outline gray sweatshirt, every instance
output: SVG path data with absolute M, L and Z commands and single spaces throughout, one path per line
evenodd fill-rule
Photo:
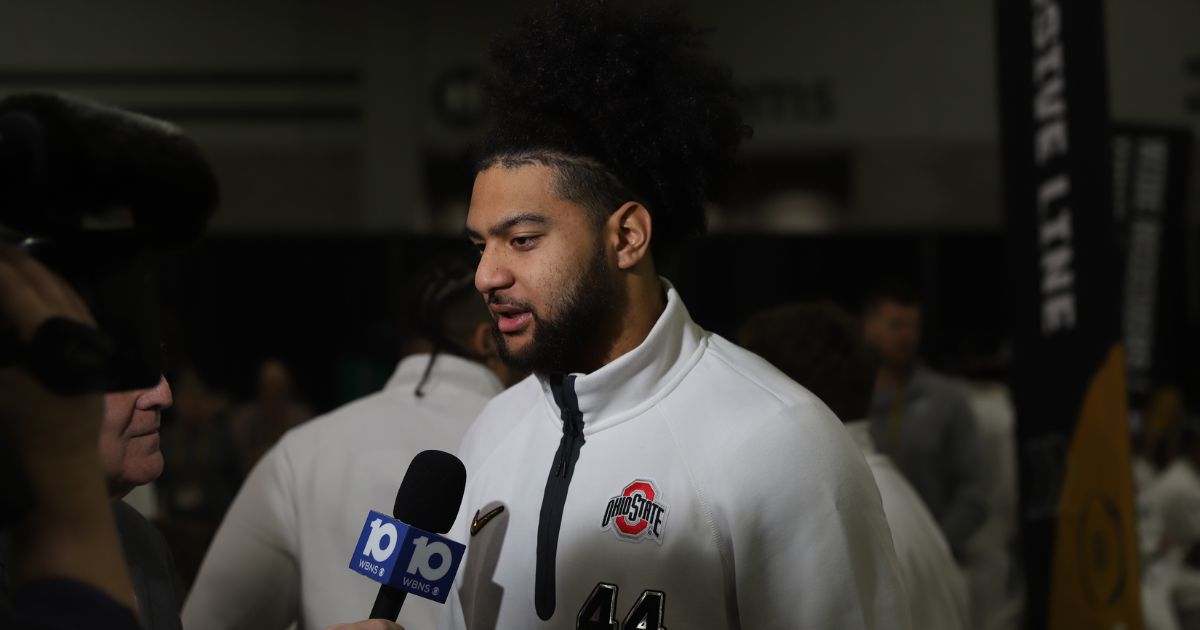
M 961 558 L 967 540 L 985 522 L 990 473 L 986 468 L 979 432 L 965 392 L 947 377 L 920 366 L 905 387 L 876 388 L 871 411 L 871 435 L 879 451 L 888 455 L 917 491 L 939 524 L 956 557 Z

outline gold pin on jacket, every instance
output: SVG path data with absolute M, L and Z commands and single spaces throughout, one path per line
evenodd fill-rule
M 470 535 L 474 536 L 490 521 L 504 511 L 504 505 L 499 505 L 481 516 L 480 512 L 478 509 L 473 518 L 470 528 Z

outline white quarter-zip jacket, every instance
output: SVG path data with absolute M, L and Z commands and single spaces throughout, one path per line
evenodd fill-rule
M 489 403 L 459 449 L 468 471 L 468 487 L 452 537 L 468 542 L 468 551 L 442 627 L 477 630 L 673 629 L 904 629 L 910 626 L 892 544 L 877 488 L 858 448 L 825 404 L 757 356 L 695 325 L 674 289 L 667 283 L 667 307 L 645 340 L 635 349 L 589 375 L 532 376 Z
M 481 364 L 445 354 L 438 356 L 420 398 L 414 392 L 429 362 L 429 354 L 405 357 L 384 389 L 290 430 L 253 468 L 216 534 L 181 614 L 187 630 L 283 630 L 296 621 L 300 630 L 315 629 L 366 618 L 378 591 L 378 584 L 351 571 L 348 565 L 369 510 L 391 513 L 398 488 L 414 455 L 425 449 L 453 450 L 485 403 L 503 388 L 497 378 Z M 404 604 L 399 621 L 411 629 L 433 628 L 441 612 L 437 604 L 413 596 Z

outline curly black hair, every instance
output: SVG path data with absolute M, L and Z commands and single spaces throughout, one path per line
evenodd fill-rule
M 495 45 L 492 52 L 494 71 L 488 88 L 492 128 L 484 143 L 479 171 L 500 163 L 507 167 L 537 162 L 555 169 L 557 193 L 605 218 L 623 202 L 638 200 L 650 210 L 655 229 L 652 245 L 657 256 L 674 247 L 683 237 L 704 232 L 704 205 L 718 176 L 731 165 L 738 143 L 750 133 L 739 113 L 729 70 L 706 59 L 700 31 L 686 21 L 677 8 L 654 7 L 622 0 L 557 0 L 542 12 L 529 16 L 515 33 Z

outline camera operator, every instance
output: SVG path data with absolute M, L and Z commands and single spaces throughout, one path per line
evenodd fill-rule
M 133 591 L 117 537 L 97 447 L 103 409 L 102 397 L 97 393 L 68 396 L 52 392 L 20 366 L 0 367 L 0 432 L 22 457 L 34 504 L 12 527 L 11 575 L 15 589 L 12 609 L 0 613 L 0 627 L 51 629 L 85 627 L 107 629 L 138 628 Z M 47 321 L 55 318 L 90 326 L 94 323 L 82 301 L 65 283 L 20 250 L 0 242 L 0 320 L 15 328 L 19 340 L 28 345 Z
M 84 584 L 117 600 L 111 604 L 138 611 L 142 626 L 151 630 L 180 629 L 173 562 L 159 532 L 120 498 L 133 488 L 156 479 L 164 467 L 159 447 L 160 412 L 171 404 L 171 393 L 162 377 L 157 293 L 152 283 L 153 251 L 195 241 L 219 199 L 215 176 L 197 144 L 169 123 L 73 97 L 31 92 L 0 99 L 0 237 L 21 242 L 23 250 L 3 244 L 0 284 L 5 310 L 0 316 L 0 396 L 4 426 L 14 437 L 0 444 L 10 455 L 0 459 L 0 525 L 17 524 L 0 556 L 0 576 L 11 569 L 18 583 L 44 584 L 43 575 L 73 578 L 66 583 L 54 582 L 49 592 L 15 590 L 12 615 L 51 619 L 51 627 L 110 627 L 83 614 L 89 607 L 74 605 Z M 7 585 L 0 581 L 0 599 L 10 595 Z

